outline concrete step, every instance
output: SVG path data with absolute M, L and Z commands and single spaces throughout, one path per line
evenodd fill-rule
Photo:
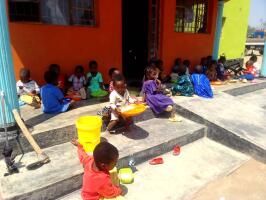
M 77 137 L 75 122 L 79 117 L 89 115 L 97 115 L 98 110 L 99 111 L 107 105 L 107 103 L 102 103 L 98 104 L 80 107 L 58 115 L 51 115 L 42 113 L 41 110 L 33 110 L 30 106 L 23 107 L 21 112 L 26 124 L 33 129 L 31 133 L 39 145 L 43 148 L 47 148 L 56 145 L 64 143 L 69 141 L 73 138 Z M 135 123 L 148 120 L 157 117 L 151 110 L 152 109 L 147 109 L 145 113 L 134 118 Z M 26 139 L 21 135 L 19 138 L 22 148 L 25 153 L 29 152 L 33 150 Z M 14 139 L 9 142 L 13 145 L 15 154 L 21 154 L 17 141 Z M 1 141 L 1 134 L 0 137 L 0 149 L 1 153 L 5 143 L 4 136 Z M 0 159 L 4 157 L 0 154 Z M 103 126 L 103 130 L 105 130 L 105 126 Z
M 63 195 L 71 192 L 81 187 L 83 170 L 77 159 L 76 147 L 69 143 L 62 144 L 44 149 L 51 159 L 50 163 L 45 165 L 38 169 L 31 171 L 29 171 L 24 167 L 36 160 L 36 154 L 32 152 L 25 154 L 21 161 L 19 163 L 20 173 L 5 177 L 0 177 L 1 192 L 0 199 L 7 200 L 16 200 L 20 199 L 35 200 L 43 199 L 47 200 L 54 199 Z M 118 166 L 127 166 L 129 159 L 134 158 L 137 164 L 143 162 L 151 158 L 165 153 L 171 150 L 177 144 L 181 146 L 188 144 L 203 137 L 206 131 L 205 127 L 196 123 L 185 119 L 180 123 L 174 123 L 170 122 L 166 119 L 152 119 L 137 124 L 132 128 L 131 132 L 117 135 L 103 134 L 103 137 L 118 148 L 120 153 L 120 158 Z M 0 171 L 5 172 L 5 165 L 2 159 L 0 162 Z
M 256 103 L 256 105 L 262 108 L 266 109 L 266 99 L 265 101 L 266 93 L 266 89 L 263 89 L 259 90 L 245 94 L 238 96 L 239 99 L 244 103 L 249 103 L 253 104 Z
M 137 166 L 137 171 L 135 174 L 134 184 L 126 185 L 128 192 L 125 197 L 129 200 L 140 200 L 144 199 L 163 200 L 186 200 L 191 199 L 192 195 L 211 182 L 221 177 L 227 176 L 249 160 L 249 157 L 213 141 L 206 138 L 196 141 L 183 147 L 180 154 L 177 158 L 170 153 L 163 155 L 165 163 L 163 165 L 151 166 L 146 162 Z M 57 200 L 81 200 L 80 193 L 80 189 Z
M 216 95 L 214 99 L 193 98 L 186 101 L 178 102 L 175 98 L 175 102 L 178 104 L 177 109 L 181 115 L 194 121 L 205 125 L 208 127 L 207 136 L 212 139 L 237 150 L 252 156 L 256 159 L 266 163 L 266 125 L 265 127 L 266 110 L 257 106 L 256 99 L 252 102 L 246 102 L 244 103 L 236 97 L 221 92 Z

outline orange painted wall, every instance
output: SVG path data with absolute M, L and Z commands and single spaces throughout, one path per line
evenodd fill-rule
M 47 71 L 47 66 L 52 63 L 57 63 L 61 65 L 61 70 L 63 73 L 70 74 L 73 72 L 75 65 L 80 64 L 84 65 L 86 71 L 88 71 L 88 61 L 94 59 L 98 61 L 99 65 L 99 70 L 103 73 L 106 83 L 108 80 L 108 69 L 112 66 L 120 68 L 122 67 L 122 41 L 121 12 L 121 0 L 116 0 L 116 4 L 112 1 L 106 0 L 104 1 L 98 1 L 97 7 L 98 27 L 95 28 L 87 27 L 62 26 L 33 24 L 27 23 L 9 23 L 12 47 L 13 58 L 15 67 L 16 78 L 18 78 L 18 73 L 21 67 L 25 67 L 29 68 L 33 79 L 37 80 L 40 84 L 44 84 L 43 77 L 43 72 Z
M 163 60 L 166 71 L 170 72 L 176 58 L 179 57 L 183 59 L 189 59 L 193 66 L 199 64 L 201 58 L 208 55 L 212 55 L 213 44 L 215 35 L 216 20 L 217 10 L 217 0 L 210 0 L 209 10 L 208 27 L 211 33 L 207 34 L 200 34 L 182 33 L 178 33 L 174 31 L 175 18 L 176 12 L 175 7 L 176 9 L 176 0 L 166 0 L 168 1 L 163 1 L 162 6 L 162 23 L 161 27 L 162 31 L 161 40 L 161 57 Z

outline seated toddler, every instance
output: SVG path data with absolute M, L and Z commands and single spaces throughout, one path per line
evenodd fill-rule
M 87 75 L 88 85 L 88 89 L 91 96 L 96 97 L 102 97 L 108 95 L 108 93 L 104 88 L 102 75 L 99 71 L 98 73 L 98 63 L 95 61 L 90 61 L 89 65 L 89 69 L 90 71 Z
M 213 94 L 209 79 L 203 73 L 202 67 L 203 66 L 199 65 L 197 67 L 196 65 L 194 72 L 191 76 L 191 81 L 193 85 L 194 89 L 194 93 L 199 96 L 201 97 L 208 98 L 213 98 Z
M 20 71 L 20 79 L 16 84 L 17 89 L 17 93 L 19 97 L 21 104 L 25 103 L 34 107 L 35 108 L 40 108 L 41 104 L 41 103 L 40 99 L 38 95 L 40 92 L 40 91 L 39 87 L 35 81 L 30 79 L 30 70 L 25 68 L 22 68 Z
M 65 112 L 68 110 L 71 103 L 70 101 L 66 101 L 62 92 L 57 86 L 58 84 L 57 75 L 55 72 L 51 71 L 48 71 L 44 73 L 44 78 L 46 82 L 46 86 L 45 84 L 41 89 L 41 95 L 43 106 L 42 108 L 44 113 L 53 114 L 58 114 L 64 112 Z

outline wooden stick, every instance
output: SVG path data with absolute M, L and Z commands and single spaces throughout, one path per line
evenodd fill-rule
M 34 150 L 37 154 L 39 156 L 43 156 L 48 157 L 43 151 L 37 143 L 31 134 L 22 120 L 17 110 L 15 108 L 12 112 L 14 116 L 15 120 L 22 131 L 23 134 L 26 138 Z

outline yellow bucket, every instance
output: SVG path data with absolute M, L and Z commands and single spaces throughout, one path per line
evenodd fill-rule
M 89 146 L 92 144 L 96 144 L 95 146 L 99 143 L 100 139 L 101 128 L 102 124 L 102 120 L 100 117 L 96 116 L 83 116 L 85 117 L 80 117 L 76 122 L 76 126 L 78 134 L 78 138 L 79 142 L 80 143 L 84 145 L 89 144 Z
M 84 143 L 80 142 L 80 143 L 83 147 L 85 152 L 93 152 L 95 148 L 100 142 L 100 138 L 95 141 L 91 142 L 86 142 Z

